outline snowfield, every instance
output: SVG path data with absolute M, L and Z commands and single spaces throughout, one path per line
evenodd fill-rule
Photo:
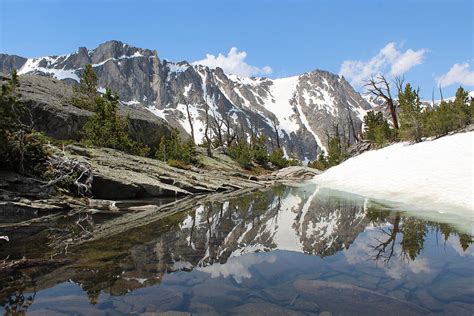
M 470 222 L 474 222 L 474 177 L 473 172 L 474 160 L 473 156 L 474 138 L 474 132 L 466 132 L 416 144 L 400 143 L 378 150 L 366 152 L 348 160 L 339 165 L 329 169 L 324 173 L 315 177 L 313 181 L 322 186 L 363 195 L 370 198 L 387 201 L 403 210 L 403 207 L 409 206 L 418 210 L 434 211 L 462 217 Z

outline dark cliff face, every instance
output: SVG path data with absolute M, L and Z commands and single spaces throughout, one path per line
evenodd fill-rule
M 81 139 L 81 133 L 83 125 L 92 114 L 92 112 L 72 106 L 70 102 L 73 95 L 73 90 L 71 86 L 57 80 L 40 76 L 28 75 L 20 76 L 20 86 L 19 91 L 21 95 L 21 100 L 29 110 L 30 115 L 25 119 L 31 123 L 36 130 L 44 132 L 48 136 L 61 140 L 66 140 L 70 139 L 77 140 Z M 162 137 L 171 133 L 171 128 L 167 122 L 159 118 L 152 115 L 146 110 L 120 105 L 119 114 L 124 116 L 129 114 L 130 118 L 130 132 L 133 139 L 141 141 L 149 146 L 153 147 L 157 147 Z M 1 74 L 0 81 L 6 80 L 8 76 Z
M 253 77 L 244 78 L 224 73 L 221 68 L 213 69 L 204 66 L 191 64 L 185 61 L 177 63 L 159 59 L 156 51 L 133 47 L 118 41 L 108 41 L 91 50 L 82 47 L 70 55 L 44 57 L 18 61 L 16 65 L 22 64 L 18 74 L 34 74 L 56 78 L 71 84 L 77 84 L 85 65 L 91 63 L 98 76 L 99 90 L 110 88 L 118 92 L 125 104 L 131 107 L 147 109 L 182 130 L 191 133 L 186 106 L 188 106 L 192 119 L 195 139 L 199 144 L 204 138 L 205 109 L 208 108 L 214 125 L 214 134 L 218 125 L 227 120 L 231 130 L 248 136 L 256 131 L 266 134 L 276 147 L 275 123 L 283 149 L 289 155 L 293 154 L 302 159 L 312 159 L 327 146 L 327 135 L 335 135 L 335 126 L 339 127 L 338 134 L 344 134 L 352 143 L 360 131 L 363 115 L 370 106 L 350 85 L 344 78 L 326 71 L 317 70 L 289 78 L 275 79 Z M 12 56 L 0 54 L 0 65 L 4 65 L 4 71 L 11 71 Z
M 0 72 L 6 73 L 10 73 L 13 69 L 20 69 L 24 64 L 27 60 L 27 58 L 21 57 L 16 55 L 0 54 Z

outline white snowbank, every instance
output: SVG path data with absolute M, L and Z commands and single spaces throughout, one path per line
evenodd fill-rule
M 379 150 L 366 152 L 328 170 L 324 173 L 315 177 L 313 181 L 321 185 L 335 189 L 356 193 L 371 198 L 392 202 L 401 207 L 408 205 L 417 209 L 447 213 L 465 218 L 471 223 L 474 219 L 474 178 L 473 171 L 474 161 L 473 157 L 474 137 L 474 132 L 468 132 L 444 137 L 436 140 L 428 141 L 413 145 L 406 143 L 400 143 Z

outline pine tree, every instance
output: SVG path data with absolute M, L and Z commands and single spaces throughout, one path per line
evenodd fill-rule
M 20 96 L 18 89 L 20 85 L 18 79 L 17 71 L 14 69 L 11 74 L 11 76 L 7 83 L 2 85 L 0 95 L 0 131 L 13 130 L 17 130 L 23 126 L 21 121 L 21 117 L 25 114 L 26 110 L 19 100 Z
M 403 139 L 404 139 L 416 142 L 420 142 L 422 137 L 423 128 L 422 119 L 422 113 L 421 102 L 419 96 L 419 90 L 412 89 L 411 85 L 407 83 L 403 91 L 399 92 L 398 98 L 401 111 L 399 116 L 400 120 L 400 133 Z
M 101 96 L 96 95 L 94 99 L 94 113 L 86 123 L 83 129 L 85 138 L 84 139 L 85 143 L 97 146 L 107 147 L 125 151 L 134 154 L 145 155 L 148 151 L 147 147 L 133 141 L 130 137 L 128 133 L 129 117 L 122 117 L 118 115 L 118 110 L 119 98 L 117 94 L 112 94 L 111 90 L 107 89 L 105 94 Z
M 174 129 L 169 137 L 163 137 L 160 142 L 158 149 L 156 152 L 155 157 L 160 160 L 164 161 L 171 165 L 182 168 L 186 168 L 189 164 L 193 164 L 197 163 L 196 154 L 196 147 L 193 140 L 191 138 L 183 143 L 178 130 Z
M 391 129 L 386 119 L 384 118 L 382 113 L 380 112 L 369 111 L 364 118 L 364 125 L 365 127 L 363 137 L 370 142 L 375 143 L 378 147 L 382 147 L 387 143 L 393 140 L 394 133 Z
M 422 113 L 423 121 L 423 134 L 428 137 L 433 136 L 438 137 L 446 135 L 451 132 L 470 124 L 473 122 L 473 101 L 469 99 L 468 93 L 461 87 L 457 91 L 454 101 L 443 101 L 436 107 L 428 109 Z
M 260 134 L 262 135 L 252 137 L 251 144 L 252 142 L 252 157 L 255 162 L 261 165 L 266 165 L 268 161 L 268 154 L 266 146 L 268 139 L 264 134 Z
M 48 154 L 43 146 L 44 142 L 44 136 L 34 131 L 31 126 L 22 122 L 27 115 L 27 110 L 20 100 L 20 93 L 17 91 L 20 86 L 16 70 L 13 70 L 10 78 L 6 83 L 2 85 L 0 93 L 0 168 L 3 169 L 13 170 L 31 176 L 43 176 L 45 167 L 44 163 Z
M 98 95 L 97 91 L 98 87 L 97 80 L 97 76 L 93 69 L 92 64 L 87 64 L 85 67 L 84 72 L 80 80 L 80 84 L 76 87 L 74 87 L 74 95 L 72 99 L 72 105 L 91 111 L 95 109 L 96 98 Z
M 285 158 L 283 150 L 281 148 L 277 148 L 270 154 L 269 159 L 269 161 L 275 166 L 280 169 L 288 166 L 288 160 Z
M 227 150 L 228 155 L 236 161 L 238 162 L 241 167 L 247 169 L 251 169 L 252 167 L 252 158 L 250 146 L 244 139 L 241 139 L 236 142 L 233 143 Z

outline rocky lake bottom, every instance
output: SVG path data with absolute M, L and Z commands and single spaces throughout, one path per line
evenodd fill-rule
M 9 237 L 9 241 L 0 240 L 0 315 L 154 315 L 167 312 L 179 314 L 353 315 L 413 315 L 428 314 L 451 315 L 474 315 L 474 259 L 472 225 L 461 219 L 447 221 L 441 217 L 422 217 L 409 209 L 397 209 L 357 196 L 320 188 L 312 183 L 298 186 L 278 186 L 272 189 L 255 191 L 221 200 L 198 202 L 188 210 L 155 220 L 145 221 L 126 230 L 118 230 L 92 237 L 110 223 L 134 214 L 133 210 L 118 212 L 71 210 L 64 212 L 30 214 L 19 212 L 0 215 L 0 235 Z M 171 201 L 120 201 L 121 205 L 131 204 L 154 205 Z

